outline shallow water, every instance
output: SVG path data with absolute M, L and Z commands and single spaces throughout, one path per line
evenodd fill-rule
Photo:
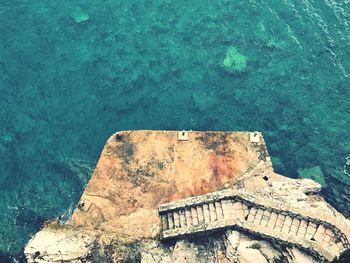
M 263 132 L 277 171 L 296 178 L 298 169 L 319 166 L 325 175 L 327 187 L 322 194 L 344 213 L 349 213 L 350 164 L 350 2 L 345 0 L 226 1 L 184 0 L 148 1 L 52 1 L 0 0 L 0 184 L 0 250 L 4 254 L 18 254 L 24 244 L 46 219 L 69 213 L 82 192 L 107 138 L 116 131 L 130 129 L 258 130 Z

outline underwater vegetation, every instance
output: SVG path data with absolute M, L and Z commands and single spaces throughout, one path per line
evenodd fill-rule
M 83 190 L 106 139 L 114 132 L 128 129 L 257 130 L 263 132 L 277 172 L 293 177 L 302 176 L 319 178 L 324 186 L 323 196 L 344 214 L 350 214 L 349 166 L 350 144 L 350 32 L 349 1 L 342 0 L 231 1 L 182 0 L 152 1 L 43 1 L 6 0 L 0 2 L 0 248 L 4 255 L 18 254 L 23 245 L 45 220 L 62 215 L 66 219 Z

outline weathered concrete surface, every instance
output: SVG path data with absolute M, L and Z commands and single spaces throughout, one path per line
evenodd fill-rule
M 147 131 L 132 131 L 118 133 L 110 138 L 104 148 L 94 173 L 81 199 L 80 204 L 84 204 L 84 209 L 76 209 L 69 224 L 76 227 L 81 226 L 95 228 L 129 239 L 154 238 L 159 234 L 159 218 L 156 210 L 159 204 L 201 194 L 212 192 L 234 183 L 243 174 L 258 164 L 260 154 L 249 140 L 250 133 L 231 133 L 189 132 L 189 141 L 179 141 L 177 132 Z
M 191 197 L 205 194 L 228 188 L 244 188 L 249 194 L 259 191 L 286 204 L 294 202 L 301 209 L 311 209 L 323 211 L 330 217 L 337 217 L 338 213 L 320 198 L 313 194 L 319 190 L 318 186 L 312 183 L 303 190 L 304 185 L 287 178 L 274 173 L 264 141 L 260 133 L 238 132 L 191 132 L 183 134 L 175 131 L 127 131 L 112 135 L 105 145 L 95 170 L 71 218 L 66 225 L 48 224 L 28 242 L 25 251 L 29 262 L 43 262 L 59 262 L 63 254 L 66 262 L 189 262 L 190 257 L 196 262 L 227 262 L 231 255 L 236 261 L 240 260 L 239 251 L 246 249 L 238 242 L 233 247 L 228 241 L 230 236 L 223 232 L 211 237 L 206 237 L 200 242 L 196 239 L 188 239 L 165 243 L 160 242 L 161 221 L 158 212 L 158 205 Z M 263 256 L 270 262 L 269 256 L 289 260 L 284 262 L 296 262 L 293 257 L 303 255 L 298 252 L 287 251 L 283 245 L 273 244 L 242 232 L 240 236 L 247 235 L 249 241 L 264 242 L 264 250 L 258 249 Z M 59 256 L 55 247 L 61 234 L 66 242 L 75 243 L 73 250 L 59 245 Z M 310 255 L 304 255 L 311 260 Z

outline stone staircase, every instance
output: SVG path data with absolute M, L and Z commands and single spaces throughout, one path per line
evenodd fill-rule
M 297 247 L 304 250 L 323 261 L 326 260 L 330 261 L 345 250 L 350 248 L 349 241 L 346 235 L 334 225 L 328 222 L 306 216 L 276 207 L 264 205 L 259 202 L 253 202 L 239 195 L 224 191 L 204 195 L 190 198 L 176 202 L 161 205 L 159 209 L 162 225 L 161 239 L 164 239 L 197 233 L 222 229 L 232 227 L 246 231 L 271 240 L 278 243 Z

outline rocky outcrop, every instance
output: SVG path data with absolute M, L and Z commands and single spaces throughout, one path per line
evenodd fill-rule
M 48 223 L 26 244 L 25 253 L 29 262 L 185 262 L 327 262 L 349 247 L 349 221 L 317 195 L 321 188 L 320 184 L 308 179 L 290 179 L 274 173 L 264 140 L 259 132 L 197 132 L 129 131 L 115 134 L 107 141 L 95 170 L 70 220 L 66 223 Z
M 61 227 L 57 221 L 48 225 L 35 235 L 35 237 L 30 241 L 26 247 L 25 252 L 27 256 L 27 261 L 32 262 L 81 262 L 90 257 L 93 249 L 96 237 L 88 234 L 77 229 L 66 227 Z
M 189 239 L 189 238 L 178 240 L 174 246 L 172 246 L 170 252 L 160 249 L 159 243 L 150 245 L 151 244 L 143 245 L 149 249 L 142 252 L 140 262 L 155 263 L 182 262 L 192 263 L 203 262 L 201 263 L 214 262 L 226 263 L 233 262 L 247 263 L 278 262 L 294 262 L 317 263 L 312 258 L 303 252 L 296 248 L 287 249 L 283 249 L 275 245 L 263 240 L 255 238 L 247 233 L 231 230 L 226 230 L 217 235 L 208 236 L 205 238 Z

